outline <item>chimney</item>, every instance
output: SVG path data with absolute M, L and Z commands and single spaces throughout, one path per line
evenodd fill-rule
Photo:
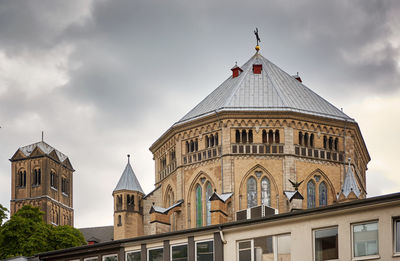
M 293 75 L 293 77 L 301 83 L 302 83 L 302 79 L 300 77 L 298 71 L 296 75 Z
M 261 74 L 262 68 L 262 64 L 253 64 L 253 73 L 256 74 Z
M 231 67 L 232 73 L 232 78 L 234 78 L 238 77 L 241 72 L 243 72 L 243 70 L 239 67 L 237 66 L 237 62 L 236 62 L 234 67 L 232 69 Z

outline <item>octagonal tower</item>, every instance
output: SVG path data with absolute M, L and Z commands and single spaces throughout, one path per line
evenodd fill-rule
M 149 195 L 149 200 L 166 209 L 179 201 L 183 200 L 180 211 L 175 217 L 175 227 L 169 230 L 182 229 L 212 224 L 211 214 L 218 211 L 223 218 L 218 220 L 230 221 L 236 219 L 235 212 L 261 205 L 265 205 L 277 209 L 280 213 L 290 211 L 292 196 L 296 194 L 305 199 L 296 204 L 301 208 L 310 208 L 334 204 L 344 198 L 341 194 L 347 173 L 359 191 L 356 196 L 346 200 L 366 197 L 366 170 L 370 158 L 357 122 L 304 85 L 299 77 L 290 75 L 265 58 L 258 51 L 241 67 L 235 65 L 232 69 L 232 75 L 180 120 L 167 130 L 150 148 L 155 160 L 156 191 Z M 215 191 L 216 196 L 211 199 L 219 199 L 224 205 L 213 209 L 210 198 Z M 351 164 L 346 165 L 348 158 L 351 158 Z

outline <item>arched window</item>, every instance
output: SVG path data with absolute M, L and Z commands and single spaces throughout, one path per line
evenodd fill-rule
M 210 183 L 211 182 L 207 182 L 206 187 L 206 225 L 211 225 L 211 201 L 209 200 L 212 194 L 212 187 Z
M 186 152 L 189 153 L 190 152 L 189 143 L 190 142 L 186 141 Z
M 249 143 L 253 143 L 253 134 L 252 130 L 249 130 L 248 135 L 248 139 Z
M 214 136 L 212 135 L 210 135 L 210 147 L 213 147 L 214 145 Z
M 310 146 L 313 147 L 314 147 L 314 134 L 311 134 L 310 137 Z
M 275 133 L 275 143 L 280 143 L 280 137 L 279 130 L 276 130 Z
M 333 148 L 333 139 L 331 136 L 329 139 L 329 149 L 332 150 Z
M 247 143 L 247 135 L 246 130 L 242 130 L 242 143 Z
M 319 186 L 319 206 L 326 206 L 327 204 L 327 187 L 325 183 L 326 182 L 321 182 Z
M 198 141 L 196 138 L 195 142 L 195 146 L 194 151 L 198 151 Z
M 254 177 L 250 177 L 247 182 L 247 207 L 250 208 L 256 206 L 257 206 L 257 183 L 255 178 Z
M 263 205 L 271 206 L 270 193 L 270 182 L 268 178 L 266 177 L 264 177 L 261 182 L 261 200 Z
M 236 130 L 236 136 L 235 134 L 236 138 L 236 143 L 240 143 L 240 131 L 238 130 Z
M 201 227 L 202 225 L 202 209 L 203 211 L 202 204 L 202 189 L 200 185 L 198 184 L 196 188 L 196 227 Z
M 325 135 L 323 138 L 323 145 L 324 149 L 327 149 L 327 138 Z
M 190 142 L 190 152 L 193 152 L 194 150 L 194 143 L 192 139 Z
M 299 132 L 298 141 L 299 139 L 299 145 L 303 145 L 303 136 L 302 132 Z
M 273 143 L 273 135 L 274 137 L 273 132 L 272 130 L 269 130 L 268 135 L 268 143 L 271 144 Z
M 267 137 L 267 133 L 266 130 L 263 130 L 262 133 L 262 141 L 263 143 L 267 143 L 268 141 Z
M 307 208 L 314 208 L 315 206 L 315 184 L 311 179 L 307 184 Z
M 215 134 L 214 138 L 215 140 L 215 146 L 218 146 L 219 144 L 218 138 L 218 134 Z
M 205 146 L 207 149 L 210 145 L 208 144 L 210 144 L 209 142 L 209 138 L 207 135 L 205 138 L 205 144 L 206 142 Z
M 305 133 L 304 136 L 304 146 L 308 147 L 309 141 L 309 137 L 308 133 Z
M 121 226 L 122 224 L 122 220 L 121 215 L 118 215 L 118 226 Z M 65 222 L 65 215 L 64 217 L 64 224 Z
M 41 183 L 41 170 L 40 168 L 38 169 L 34 169 L 33 176 L 33 185 L 35 186 L 39 186 Z
M 334 145 L 335 152 L 336 151 L 338 151 L 338 138 L 335 138 Z

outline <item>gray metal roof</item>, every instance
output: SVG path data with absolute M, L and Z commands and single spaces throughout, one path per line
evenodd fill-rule
M 123 173 L 122 174 L 120 179 L 115 189 L 114 188 L 114 192 L 116 191 L 125 190 L 136 191 L 140 192 L 144 194 L 144 193 L 138 180 L 130 164 L 129 158 L 128 157 L 128 162 Z
M 37 147 L 41 150 L 46 154 L 48 155 L 54 150 L 61 162 L 64 162 L 68 157 L 64 154 L 54 148 L 45 142 L 43 141 L 41 141 L 36 143 L 19 148 L 19 149 L 25 156 L 29 156 L 34 150 Z
M 290 111 L 342 120 L 355 121 L 330 103 L 318 95 L 287 73 L 265 58 L 258 52 L 253 56 L 241 68 L 243 71 L 239 76 L 234 78 L 230 77 L 195 107 L 184 116 L 176 125 L 215 113 L 217 111 Z M 252 70 L 254 64 L 262 64 L 262 70 L 261 74 L 254 74 Z
M 114 226 L 105 226 L 101 227 L 97 227 L 79 228 L 80 232 L 84 235 L 85 241 L 95 241 L 98 243 L 112 241 L 113 239 Z
M 358 188 L 356 179 L 352 170 L 351 165 L 350 166 L 351 161 L 349 160 L 348 170 L 347 171 L 345 179 L 343 184 L 341 193 L 347 198 L 352 191 L 353 191 L 355 195 L 356 195 L 358 199 L 361 193 L 359 188 Z

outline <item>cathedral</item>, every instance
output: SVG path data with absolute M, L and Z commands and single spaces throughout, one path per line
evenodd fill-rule
M 114 201 L 114 240 L 220 224 L 237 220 L 261 217 L 271 212 L 282 213 L 336 204 L 366 197 L 366 171 L 370 157 L 357 122 L 304 85 L 298 75 L 290 75 L 261 55 L 258 44 L 255 53 L 243 66 L 233 65 L 230 77 L 159 137 L 150 147 L 155 163 L 155 189 L 148 194 L 144 193 L 129 161 L 113 193 Z
M 114 199 L 114 240 L 150 235 L 226 223 L 232 221 L 262 217 L 272 213 L 276 214 L 320 207 L 365 198 L 366 194 L 366 170 L 370 158 L 357 122 L 304 85 L 299 75 L 290 75 L 261 55 L 258 44 L 255 53 L 243 66 L 234 65 L 230 70 L 232 75 L 157 139 L 150 147 L 155 163 L 155 189 L 149 193 L 145 194 L 134 172 L 129 160 L 112 194 Z M 38 142 L 18 149 L 11 158 L 12 184 L 11 215 L 25 204 L 37 205 L 45 214 L 44 219 L 48 224 L 73 226 L 73 168 L 68 157 L 43 141 Z

